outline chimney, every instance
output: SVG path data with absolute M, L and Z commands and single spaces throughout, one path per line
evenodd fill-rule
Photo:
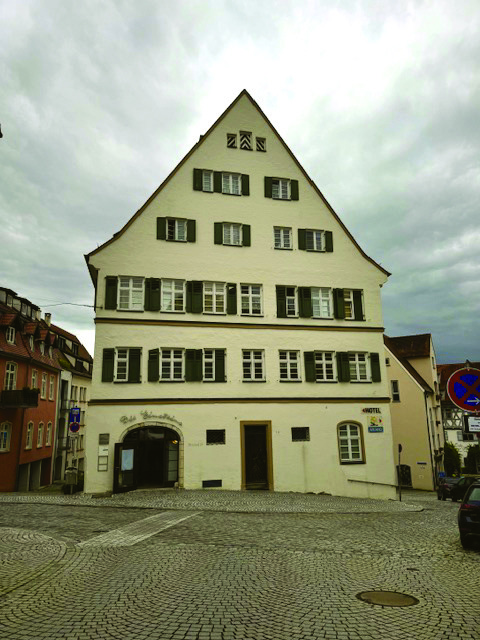
M 51 313 L 45 313 L 45 317 L 44 319 L 47 325 L 50 326 L 51 322 Z

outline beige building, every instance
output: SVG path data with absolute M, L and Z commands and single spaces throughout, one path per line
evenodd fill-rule
M 340 495 L 394 498 L 396 483 L 389 407 L 390 399 L 383 350 L 383 325 L 380 290 L 389 274 L 364 253 L 250 95 L 244 90 L 115 237 L 85 256 L 95 288 L 96 337 L 87 440 L 86 492 L 94 493 L 148 486 L 212 487 L 330 493 Z
M 400 474 L 402 485 L 416 489 L 435 490 L 438 472 L 443 470 L 443 457 L 444 439 L 441 418 L 439 387 L 432 339 L 430 334 L 423 334 L 391 338 L 384 336 L 386 364 L 392 402 L 390 406 L 395 454 L 398 473 L 398 446 L 402 446 L 400 465 Z

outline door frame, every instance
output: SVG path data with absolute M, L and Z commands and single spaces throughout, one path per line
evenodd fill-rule
M 246 470 L 245 447 L 245 426 L 250 425 L 266 425 L 266 431 L 267 471 L 268 491 L 274 491 L 273 474 L 272 436 L 272 420 L 249 420 L 247 421 L 240 421 L 240 441 L 241 463 L 241 489 L 246 491 Z

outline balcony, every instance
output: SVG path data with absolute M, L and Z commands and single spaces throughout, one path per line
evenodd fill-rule
M 20 390 L 2 390 L 0 396 L 0 407 L 5 408 L 11 408 L 15 409 L 22 408 L 32 408 L 38 406 L 39 389 L 22 389 Z

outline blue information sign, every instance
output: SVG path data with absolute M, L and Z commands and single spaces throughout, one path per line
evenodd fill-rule
M 74 433 L 78 432 L 80 427 L 80 408 L 76 407 L 70 408 L 69 417 L 69 427 L 71 432 Z

